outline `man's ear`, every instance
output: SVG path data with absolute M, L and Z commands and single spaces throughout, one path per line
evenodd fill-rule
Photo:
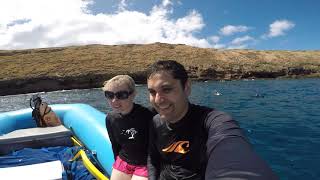
M 185 84 L 184 91 L 187 96 L 189 96 L 191 93 L 191 81 L 188 79 Z

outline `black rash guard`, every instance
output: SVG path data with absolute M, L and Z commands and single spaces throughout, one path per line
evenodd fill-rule
M 117 113 L 112 112 L 107 114 L 106 121 L 106 125 L 112 146 L 114 157 L 119 156 L 123 160 L 132 165 L 147 165 L 148 134 L 148 126 L 154 114 L 148 109 L 137 104 L 134 104 L 132 111 L 128 114 L 124 115 Z
M 187 114 L 179 121 L 173 124 L 169 124 L 161 120 L 159 115 L 154 116 L 153 123 L 150 123 L 149 136 L 149 155 L 148 159 L 149 179 L 152 180 L 158 179 L 162 180 L 181 179 L 188 179 L 192 180 L 203 179 L 209 180 L 216 179 L 278 179 L 277 177 L 263 160 L 256 154 L 236 122 L 228 115 L 210 108 L 189 104 L 189 108 Z

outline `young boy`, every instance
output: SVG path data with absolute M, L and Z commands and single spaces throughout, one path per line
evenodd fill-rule
M 152 112 L 146 108 L 133 102 L 136 95 L 135 84 L 134 80 L 129 75 L 118 75 L 107 81 L 104 84 L 103 90 L 107 99 L 108 103 L 112 107 L 112 112 L 107 114 L 106 125 L 112 146 L 115 159 L 111 176 L 111 180 L 147 180 L 148 175 L 146 166 L 147 162 L 148 140 L 148 125 L 153 116 Z

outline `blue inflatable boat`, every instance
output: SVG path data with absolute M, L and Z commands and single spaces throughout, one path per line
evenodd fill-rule
M 101 166 L 103 172 L 99 172 L 90 162 L 86 157 L 84 152 L 79 152 L 77 156 L 81 156 L 84 163 L 91 173 L 96 173 L 93 175 L 99 179 L 107 179 L 106 176 L 111 174 L 114 158 L 111 145 L 106 128 L 105 120 L 106 116 L 105 114 L 89 105 L 83 104 L 57 104 L 55 105 L 49 105 L 52 109 L 60 118 L 63 124 L 62 129 L 61 127 L 37 128 L 35 122 L 32 118 L 32 109 L 30 108 L 15 111 L 0 113 L 0 154 L 13 150 L 35 145 L 44 146 L 56 145 L 56 143 L 63 142 L 65 137 L 68 137 L 70 134 L 75 137 L 74 142 L 84 146 L 86 148 L 95 154 L 96 159 Z

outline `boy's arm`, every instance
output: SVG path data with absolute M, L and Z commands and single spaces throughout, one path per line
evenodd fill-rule
M 114 153 L 114 158 L 116 161 L 116 157 L 120 154 L 119 153 L 121 147 L 120 144 L 118 144 L 113 134 L 112 127 L 112 123 L 110 119 L 108 121 L 108 117 L 107 115 L 106 122 L 106 126 L 110 141 L 112 145 L 113 155 Z

